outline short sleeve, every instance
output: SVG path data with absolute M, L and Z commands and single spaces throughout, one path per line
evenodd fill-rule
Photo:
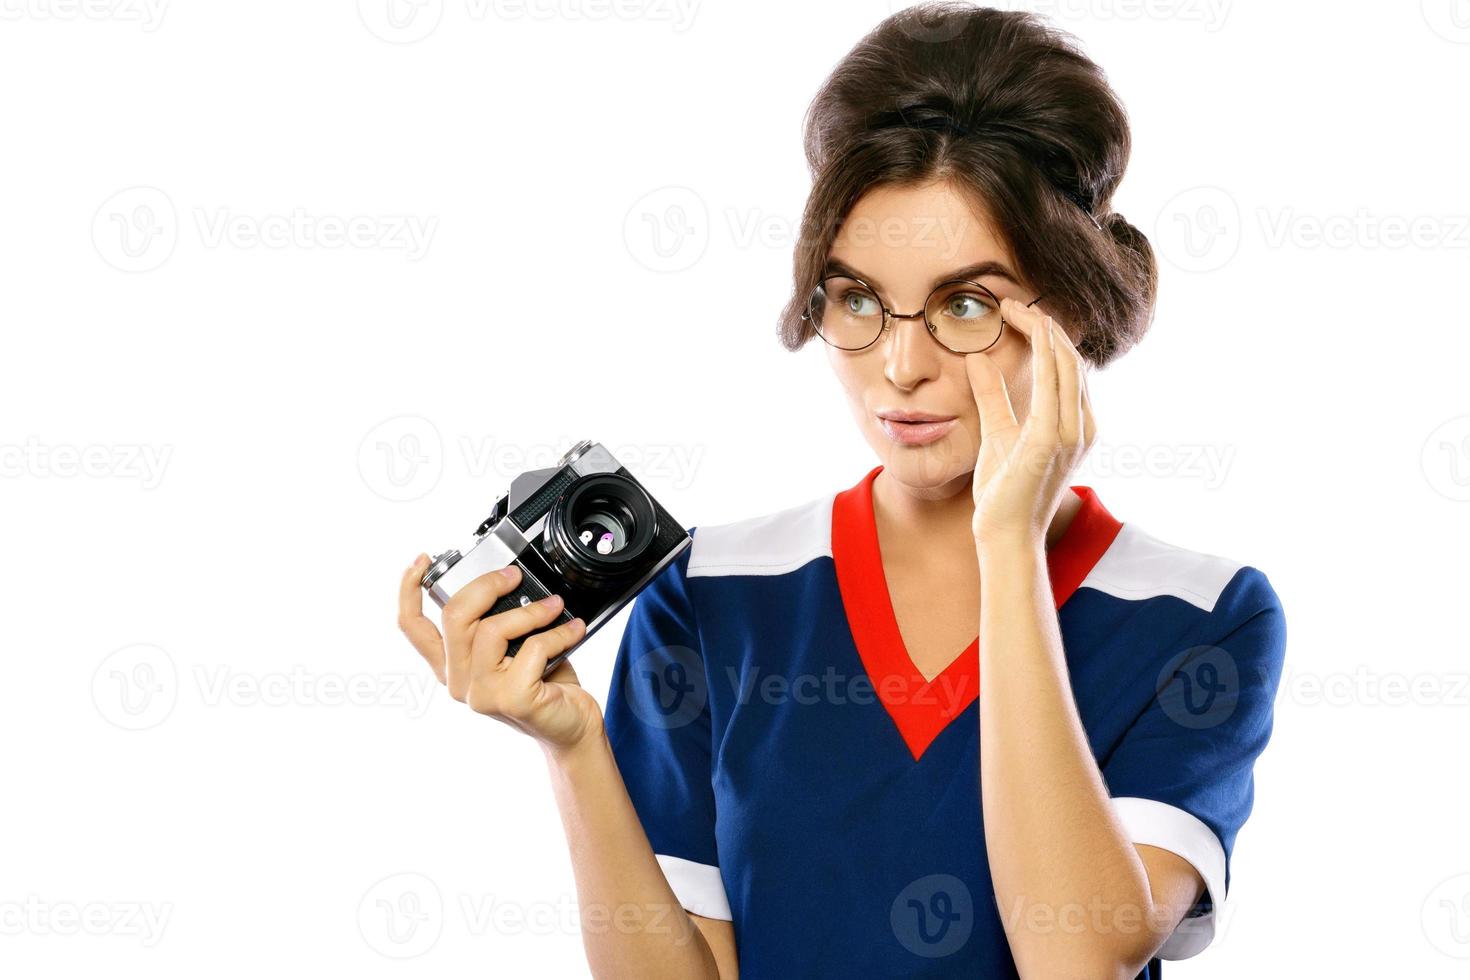
M 715 802 L 712 784 L 712 737 L 708 679 L 685 575 L 691 548 L 687 549 L 637 594 L 617 652 L 604 712 L 606 733 L 627 791 L 668 882 L 684 908 L 705 918 L 732 918 L 719 867 L 715 838 Z
M 1213 940 L 1217 908 L 1225 901 L 1229 880 L 1229 862 L 1236 835 L 1252 808 L 1254 763 L 1268 742 L 1272 727 L 1272 708 L 1282 670 L 1286 632 L 1282 607 L 1266 576 L 1256 569 L 1244 566 L 1232 578 L 1186 649 L 1173 652 L 1161 664 L 1153 699 L 1101 767 L 1117 813 L 1134 843 L 1166 849 L 1190 861 L 1204 880 L 1207 892 L 1161 948 L 1159 958 L 1175 960 L 1195 955 Z

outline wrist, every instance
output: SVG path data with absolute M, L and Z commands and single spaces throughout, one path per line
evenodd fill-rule
M 1003 563 L 1008 565 L 1038 561 L 1044 564 L 1046 552 L 1045 535 L 1024 531 L 1008 531 L 975 536 L 975 542 L 981 567 Z
M 539 742 L 548 766 L 557 771 L 570 771 L 597 764 L 611 757 L 611 747 L 606 738 L 604 728 L 599 724 L 595 728 L 576 740 L 568 743 Z

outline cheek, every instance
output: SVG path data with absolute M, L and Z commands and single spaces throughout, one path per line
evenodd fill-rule
M 853 356 L 825 345 L 829 366 L 850 401 L 854 403 L 854 408 L 860 408 L 864 400 L 864 393 L 872 382 L 872 376 L 875 370 L 881 375 L 881 362 L 877 362 L 877 368 L 872 367 L 873 358 L 864 356 Z

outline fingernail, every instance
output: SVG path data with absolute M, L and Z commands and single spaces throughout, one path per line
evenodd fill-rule
M 511 565 L 503 568 L 498 571 L 499 575 L 506 579 L 512 579 L 519 573 L 519 566 L 515 565 Z
M 555 607 L 561 603 L 561 597 L 555 594 L 553 594 L 538 600 L 538 604 L 548 607 Z

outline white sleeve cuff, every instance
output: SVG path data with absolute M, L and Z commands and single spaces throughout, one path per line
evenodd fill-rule
M 656 854 L 656 858 L 670 886 L 682 907 L 693 913 L 707 918 L 731 920 L 732 916 L 719 868 L 668 855 Z
M 1183 919 L 1157 953 L 1159 959 L 1178 960 L 1196 955 L 1209 945 L 1215 934 L 1216 917 L 1226 898 L 1225 878 L 1226 862 L 1223 846 L 1212 830 L 1195 816 L 1177 807 L 1157 801 L 1133 797 L 1119 797 L 1111 800 L 1131 842 L 1167 850 L 1189 862 L 1203 878 L 1211 906 L 1209 913 Z

